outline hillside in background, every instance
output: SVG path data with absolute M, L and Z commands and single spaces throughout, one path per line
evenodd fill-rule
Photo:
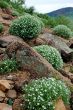
M 63 15 L 64 16 L 73 17 L 73 7 L 68 7 L 66 8 L 62 8 L 52 12 L 48 13 L 49 16 L 55 17 Z

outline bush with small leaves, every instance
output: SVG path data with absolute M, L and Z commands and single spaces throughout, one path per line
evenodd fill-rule
M 16 60 L 12 59 L 6 59 L 8 60 L 0 61 L 0 74 L 8 73 L 13 71 L 17 70 L 18 66 Z
M 19 16 L 20 14 L 16 11 L 12 11 L 12 16 Z
M 71 31 L 67 26 L 63 25 L 59 25 L 55 27 L 54 26 L 53 33 L 55 34 L 62 37 L 67 39 L 71 37 L 72 33 Z
M 2 32 L 3 28 L 3 24 L 1 22 L 0 24 L 0 34 Z
M 29 84 L 24 87 L 23 88 L 23 94 L 24 92 L 23 98 L 25 103 L 24 106 L 24 110 L 54 110 L 55 108 L 55 103 L 59 98 L 63 98 L 62 99 L 64 103 L 64 104 L 69 105 L 70 96 L 71 94 L 69 88 L 65 85 L 63 81 L 59 80 L 57 80 L 54 78 L 41 78 L 43 79 L 39 79 L 31 81 Z
M 36 37 L 40 34 L 42 30 L 41 26 L 41 22 L 39 18 L 39 20 L 33 16 L 29 15 L 25 15 L 13 21 L 13 23 L 11 25 L 9 30 L 10 34 L 18 36 L 24 39 L 31 39 Z
M 42 45 L 33 47 L 39 54 L 40 52 L 40 55 L 44 57 L 48 62 L 52 64 L 52 66 L 56 69 L 61 69 L 63 66 L 63 61 L 60 54 L 57 49 L 54 48 L 50 46 L 46 45 Z
M 1 0 L 0 3 L 0 8 L 5 8 L 5 9 L 9 7 L 9 4 L 5 1 Z

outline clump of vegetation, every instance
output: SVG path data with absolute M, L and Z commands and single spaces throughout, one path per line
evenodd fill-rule
M 71 31 L 67 26 L 63 25 L 59 25 L 55 27 L 54 26 L 53 33 L 55 34 L 62 37 L 67 39 L 71 37 L 72 33 Z
M 70 72 L 73 73 L 73 66 L 70 67 Z
M 57 25 L 64 25 L 69 27 L 70 22 L 71 22 L 69 18 L 65 16 L 60 16 L 56 18 L 55 19 L 57 23 Z
M 40 17 L 43 22 L 44 22 L 45 26 L 45 27 L 49 27 L 52 28 L 57 25 L 57 23 L 54 17 L 51 17 L 46 14 L 44 14 L 34 13 L 39 17 Z
M 19 16 L 20 14 L 16 11 L 12 11 L 12 16 Z
M 13 23 L 11 25 L 9 30 L 10 34 L 18 36 L 24 39 L 27 38 L 25 39 L 30 39 L 36 37 L 40 34 L 42 30 L 41 25 L 41 21 L 34 17 L 34 16 L 29 15 L 25 15 L 13 21 Z
M 4 24 L 0 23 L 0 34 L 3 30 L 3 25 Z
M 0 3 L 0 8 L 5 8 L 5 9 L 9 7 L 9 4 L 5 1 L 1 0 Z
M 57 49 L 53 48 L 53 47 L 46 45 L 43 45 L 39 46 L 35 46 L 34 49 L 44 57 L 48 62 L 52 64 L 52 66 L 56 69 L 61 69 L 63 66 L 63 61 L 60 54 Z
M 0 73 L 2 74 L 12 72 L 16 70 L 17 70 L 18 66 L 16 60 L 12 59 L 7 59 L 3 61 L 0 61 Z
M 24 95 L 23 96 L 25 102 L 24 109 L 27 110 L 54 110 L 55 108 L 55 103 L 59 98 L 63 98 L 62 99 L 67 106 L 69 104 L 70 96 L 70 91 L 66 85 L 65 85 L 63 81 L 57 80 L 53 78 L 47 78 L 49 79 L 45 78 L 41 78 L 43 79 L 34 80 L 29 83 L 29 84 L 24 87 L 23 88 Z

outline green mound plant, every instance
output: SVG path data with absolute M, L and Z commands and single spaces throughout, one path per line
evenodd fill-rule
M 23 98 L 25 103 L 24 106 L 24 110 L 54 110 L 55 108 L 55 102 L 60 98 L 63 100 L 64 104 L 68 105 L 69 104 L 70 96 L 70 92 L 69 88 L 65 85 L 63 81 L 57 80 L 54 78 L 41 78 L 43 79 L 39 79 L 31 81 L 29 84 L 24 87 L 23 88 L 23 94 L 24 92 Z
M 4 24 L 0 23 L 0 34 L 3 30 L 3 25 Z
M 9 30 L 10 34 L 18 36 L 24 39 L 31 39 L 36 37 L 41 33 L 42 29 L 41 25 L 42 26 L 40 19 L 39 20 L 33 16 L 27 14 L 13 21 L 11 25 Z
M 52 66 L 56 69 L 61 69 L 63 66 L 63 61 L 60 54 L 57 49 L 54 48 L 50 46 L 46 45 L 42 45 L 33 47 L 39 54 L 40 52 L 40 55 L 44 57 L 48 62 L 52 64 Z
M 16 60 L 12 59 L 7 59 L 3 61 L 0 61 L 0 74 L 2 74 L 12 72 L 16 70 L 17 70 L 18 66 Z
M 19 16 L 20 14 L 18 12 L 14 10 L 13 12 L 12 10 L 12 16 Z
M 72 33 L 71 31 L 67 26 L 63 25 L 59 25 L 53 28 L 53 33 L 57 35 L 67 39 L 71 37 Z
M 0 8 L 5 8 L 5 9 L 9 7 L 9 5 L 6 1 L 2 0 L 0 0 Z

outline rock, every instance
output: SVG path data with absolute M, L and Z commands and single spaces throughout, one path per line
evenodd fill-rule
M 1 48 L 0 49 L 0 61 L 5 60 L 3 59 L 7 59 L 7 55 L 5 54 L 5 50 Z
M 12 80 L 13 78 L 13 77 L 11 74 L 5 78 L 8 80 Z
M 4 52 L 0 47 L 0 55 L 4 53 Z
M 43 43 L 45 43 L 54 47 L 58 49 L 61 54 L 63 59 L 65 62 L 72 61 L 73 59 L 73 50 L 69 48 L 65 42 L 63 41 L 64 40 L 59 37 L 48 33 L 44 33 L 46 34 L 41 35 L 39 38 L 45 42 Z
M 6 14 L 2 15 L 2 18 L 6 20 L 11 20 L 12 18 L 10 15 Z
M 7 54 L 3 53 L 5 54 L 1 54 L 0 57 L 0 61 L 6 60 L 8 58 Z
M 15 100 L 13 104 L 12 110 L 22 110 L 22 100 L 20 99 L 15 99 Z
M 14 90 L 8 90 L 8 93 L 7 91 L 6 95 L 8 98 L 15 99 L 17 96 L 17 92 Z
M 10 35 L 8 36 L 4 36 L 0 37 L 0 47 L 6 48 L 8 45 L 9 44 L 13 42 L 19 41 L 20 42 L 24 41 L 20 38 L 15 36 Z
M 5 93 L 4 92 L 0 90 L 0 102 L 2 102 L 3 101 L 5 97 Z
M 59 99 L 56 103 L 55 108 L 55 110 L 67 110 L 62 100 L 63 99 Z
M 12 11 L 10 8 L 5 8 L 7 9 L 3 8 L 2 11 L 2 12 L 6 14 L 11 15 Z
M 0 103 L 0 110 L 12 110 L 12 107 L 7 104 L 3 103 Z
M 4 102 L 4 98 L 2 97 L 0 97 L 0 103 Z
M 0 80 L 0 90 L 5 91 L 10 89 L 11 87 L 8 81 L 6 80 Z
M 38 38 L 37 38 L 34 43 L 35 44 L 40 45 L 43 44 L 41 45 L 45 44 L 44 45 L 46 44 L 42 39 Z
M 16 91 L 21 92 L 22 92 L 22 88 L 24 84 L 28 83 L 28 82 L 30 79 L 30 73 L 26 71 L 22 72 L 23 71 L 20 72 L 16 75 L 17 79 L 15 82 L 15 83 L 14 87 Z
M 65 43 L 69 46 L 67 47 L 70 47 L 72 50 L 73 48 L 73 38 L 69 40 Z
M 66 71 L 62 69 L 58 71 L 64 76 L 70 79 L 73 84 L 73 74 L 69 72 L 66 72 Z
M 4 97 L 3 98 L 5 97 L 5 93 L 4 92 L 0 90 L 0 97 Z

